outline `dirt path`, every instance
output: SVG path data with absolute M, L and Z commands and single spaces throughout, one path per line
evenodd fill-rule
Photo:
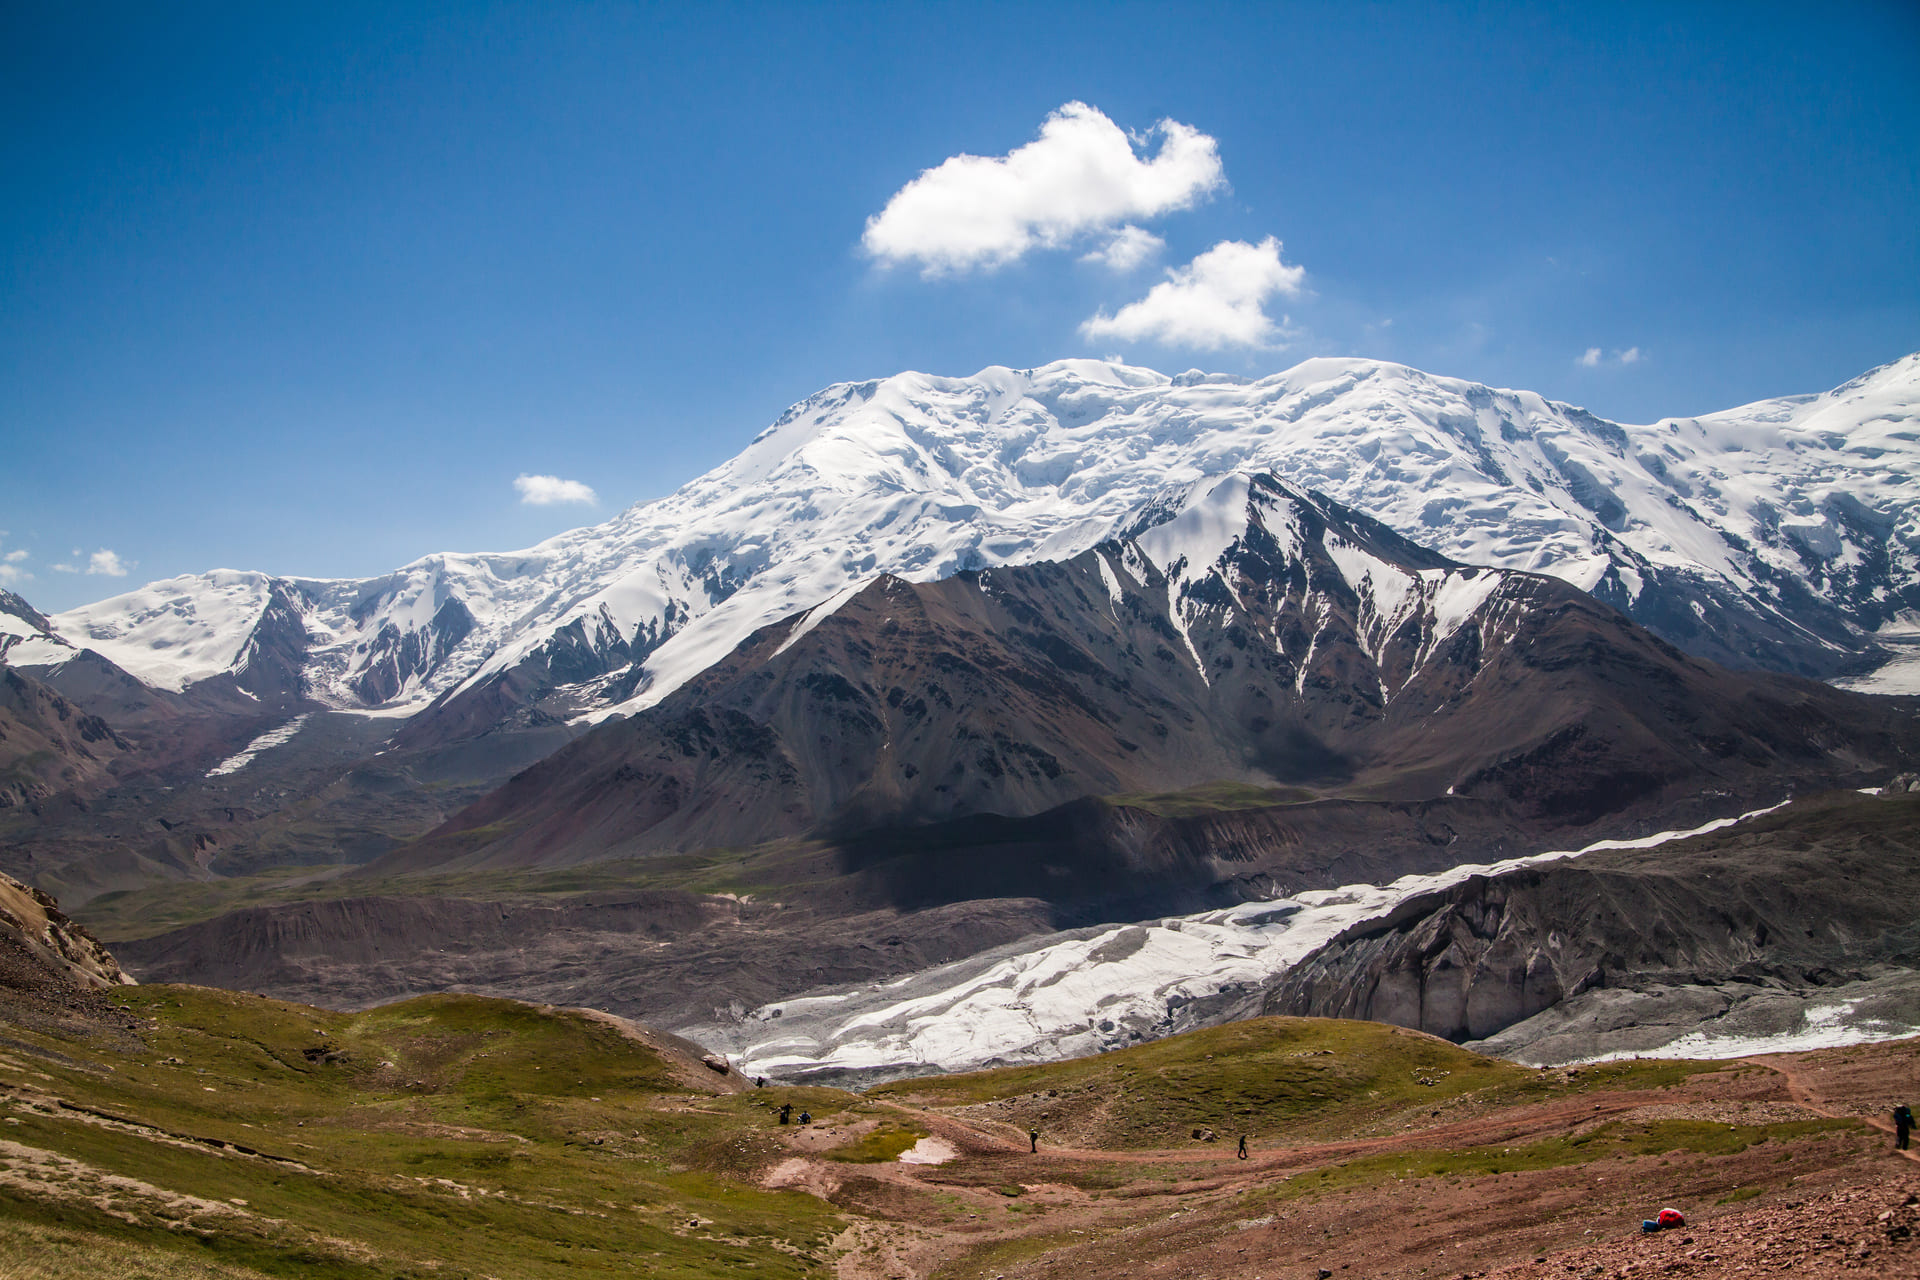
M 893 1164 L 850 1167 L 812 1159 L 783 1166 L 783 1179 L 825 1195 L 860 1221 L 841 1239 L 840 1280 L 892 1280 L 940 1275 L 1067 1280 L 1124 1272 L 1135 1280 L 1288 1280 L 1317 1273 L 1417 1280 L 1468 1274 L 1565 1278 L 1572 1263 L 1582 1276 L 1631 1277 L 1627 1264 L 1686 1275 L 1716 1275 L 1729 1255 L 1768 1271 L 1797 1249 L 1785 1270 L 1826 1275 L 1828 1265 L 1870 1270 L 1893 1259 L 1889 1222 L 1913 1217 L 1912 1182 L 1877 1139 L 1891 1125 L 1874 1117 L 1883 1097 L 1910 1089 L 1920 1043 L 1898 1050 L 1744 1059 L 1682 1091 L 1600 1092 L 1495 1111 L 1396 1133 L 1261 1148 L 1239 1161 L 1232 1141 L 1120 1151 L 1046 1142 L 1030 1154 L 1025 1126 L 889 1101 L 881 1105 L 954 1148 L 957 1158 L 944 1166 Z M 1819 1117 L 1869 1122 L 1842 1147 L 1808 1140 L 1783 1169 L 1781 1147 L 1760 1145 L 1730 1156 L 1662 1155 L 1463 1177 L 1422 1179 L 1414 1200 L 1394 1176 L 1290 1196 L 1280 1188 L 1356 1158 L 1403 1151 L 1520 1146 L 1625 1118 L 1768 1123 Z M 1700 1224 L 1686 1238 L 1640 1237 L 1639 1220 L 1672 1201 Z M 1887 1275 L 1908 1276 L 1906 1248 L 1894 1247 L 1901 1260 Z
M 1841 1111 L 1827 1105 L 1815 1092 L 1795 1059 L 1770 1056 L 1760 1056 L 1738 1060 L 1773 1071 L 1782 1077 L 1789 1094 L 1796 1103 L 1829 1118 L 1840 1119 L 1857 1119 L 1891 1137 L 1896 1131 L 1891 1119 L 1883 1120 L 1873 1115 L 1860 1115 L 1851 1111 Z M 1920 1164 L 1920 1152 L 1910 1148 L 1893 1152 L 1909 1161 Z
M 1238 1161 L 1230 1144 L 1202 1150 L 1187 1145 L 1175 1148 L 1106 1149 L 1052 1145 L 1042 1138 L 1038 1155 L 1043 1158 L 1115 1164 L 1238 1164 L 1250 1172 L 1298 1164 L 1304 1159 L 1318 1164 L 1369 1153 L 1434 1146 L 1481 1146 L 1558 1132 L 1643 1109 L 1649 1103 L 1644 1095 L 1601 1094 L 1441 1124 L 1383 1137 L 1302 1144 L 1278 1148 L 1253 1148 L 1248 1161 Z M 884 1105 L 949 1138 L 948 1128 L 968 1134 L 968 1147 L 978 1154 L 1030 1155 L 1026 1131 L 1005 1122 L 978 1120 L 959 1121 L 940 1113 L 888 1101 Z

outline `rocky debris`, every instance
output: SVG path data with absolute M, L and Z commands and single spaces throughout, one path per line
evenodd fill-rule
M 97 989 L 134 984 L 108 950 L 84 928 L 62 913 L 52 895 L 0 874 L 0 935 L 15 943 L 44 968 L 52 981 L 87 989 Z
M 882 911 L 845 914 L 672 891 L 590 894 L 556 902 L 484 902 L 427 898 L 362 898 L 246 909 L 161 935 L 117 944 L 119 954 L 143 982 L 189 982 L 248 990 L 334 1008 L 363 1007 L 419 992 L 452 989 L 570 1006 L 587 1004 L 659 1025 L 683 1026 L 712 1016 L 716 999 L 736 999 L 743 1010 L 823 984 L 891 978 L 1049 929 L 1045 906 L 1032 900 L 991 901 L 913 912 Z
M 1895 1280 L 1920 1276 L 1920 1247 L 1914 1240 L 1920 1225 L 1920 1178 L 1904 1177 L 1873 1188 L 1851 1188 L 1753 1209 L 1706 1216 L 1686 1228 L 1641 1237 L 1639 1233 L 1591 1246 L 1557 1252 L 1540 1261 L 1518 1264 L 1484 1273 L 1491 1280 L 1515 1280 L 1546 1276 L 1617 1280 L 1645 1276 L 1721 1276 L 1771 1273 L 1797 1277 L 1860 1274 Z

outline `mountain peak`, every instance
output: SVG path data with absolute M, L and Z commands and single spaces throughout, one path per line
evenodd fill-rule
M 1318 494 L 1380 522 L 1354 544 L 1392 532 L 1445 561 L 1552 573 L 1628 612 L 1674 643 L 1719 661 L 1829 675 L 1873 664 L 1871 631 L 1903 608 L 1920 608 L 1920 439 L 1913 427 L 1920 355 L 1892 363 L 1825 395 L 1766 401 L 1716 415 L 1626 427 L 1525 391 L 1506 391 L 1365 358 L 1316 358 L 1256 381 L 1192 370 L 1174 377 L 1107 360 L 1069 359 L 1026 370 L 993 365 L 965 378 L 912 372 L 827 387 L 795 405 L 733 459 L 669 495 L 520 552 L 432 555 L 377 579 L 297 580 L 226 571 L 160 582 L 49 620 L 63 638 L 101 651 L 141 678 L 173 689 L 238 667 L 270 612 L 280 661 L 299 664 L 305 694 L 331 705 L 416 709 L 513 678 L 517 697 L 556 698 L 547 714 L 597 716 L 649 706 L 759 628 L 886 571 L 919 583 L 974 569 L 1065 559 L 1131 530 L 1150 548 L 1189 533 L 1212 546 L 1238 517 L 1196 510 L 1154 535 L 1146 531 L 1207 494 L 1226 500 L 1263 475 L 1309 506 Z

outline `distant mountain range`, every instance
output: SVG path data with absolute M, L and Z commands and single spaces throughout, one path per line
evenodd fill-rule
M 378 708 L 409 718 L 403 741 L 449 741 L 512 726 L 636 711 L 655 704 L 763 627 L 886 574 L 923 584 L 971 570 L 1071 559 L 1148 521 L 1151 512 L 1231 473 L 1265 474 L 1332 499 L 1459 563 L 1554 575 L 1616 607 L 1684 651 L 1730 666 L 1830 678 L 1869 671 L 1887 656 L 1873 633 L 1920 603 L 1920 438 L 1915 426 L 1920 354 L 1878 368 L 1833 391 L 1641 426 L 1615 424 L 1568 405 L 1375 361 L 1321 358 L 1257 381 L 1078 360 L 952 379 L 915 374 L 829 387 L 792 408 L 734 459 L 669 496 L 520 552 L 433 555 L 375 579 L 322 581 L 224 569 L 160 582 L 49 618 L 0 620 L 7 660 L 56 684 L 79 652 L 91 650 L 159 691 L 188 692 L 213 681 L 275 708 Z
M 970 572 L 919 585 L 888 575 L 759 631 L 657 704 L 572 742 L 382 866 L 532 866 L 935 823 L 981 814 L 1031 816 L 1088 796 L 1178 790 L 1215 782 L 1300 789 L 1268 803 L 1336 795 L 1351 801 L 1493 805 L 1531 833 L 1696 810 L 1704 792 L 1722 809 L 1798 788 L 1877 781 L 1920 748 L 1920 724 L 1884 702 L 1808 681 L 1727 670 L 1690 657 L 1558 578 L 1457 564 L 1326 498 L 1302 494 L 1270 476 L 1233 474 L 1149 511 L 1134 531 L 1066 560 Z M 1262 855 L 1243 850 L 1241 872 L 1267 870 Z
M 519 553 L 433 556 L 375 580 L 302 580 L 228 570 L 170 580 L 53 617 L 0 592 L 0 866 L 86 913 L 106 897 L 123 956 L 177 979 L 259 982 L 305 998 L 360 1003 L 451 986 L 600 1003 L 682 1024 L 831 983 L 884 979 L 1051 931 L 1203 912 L 1690 827 L 1826 789 L 1877 786 L 1920 765 L 1920 714 L 1899 691 L 1913 668 L 1892 660 L 1920 626 L 1920 354 L 1825 393 L 1644 426 L 1615 425 L 1565 405 L 1372 361 L 1319 359 L 1259 381 L 1077 361 L 951 380 L 916 374 L 830 388 L 796 406 L 730 462 L 665 498 Z M 1429 983 L 1419 940 L 1356 921 L 1342 951 L 1312 958 L 1325 982 L 1272 998 L 1362 1009 L 1380 983 Z M 185 878 L 237 911 L 142 916 L 140 892 Z M 1549 900 L 1505 898 L 1523 942 L 1564 927 L 1586 887 Z M 1557 970 L 1550 1001 L 1514 1005 L 1510 1021 L 1547 1016 L 1578 984 Z M 1798 981 L 1845 951 L 1819 938 L 1792 957 Z M 1428 906 L 1448 923 L 1483 909 L 1457 894 Z

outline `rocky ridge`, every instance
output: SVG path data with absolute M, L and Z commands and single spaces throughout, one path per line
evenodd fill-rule
M 1789 678 L 1728 672 L 1680 653 L 1606 606 L 1549 576 L 1461 566 L 1320 495 L 1306 495 L 1267 475 L 1233 475 L 1189 490 L 1125 536 L 1073 557 L 916 583 L 888 576 L 764 629 L 660 703 L 581 737 L 373 870 L 549 865 L 806 836 L 857 842 L 858 833 L 977 816 L 1030 817 L 1085 797 L 1222 783 L 1304 789 L 1288 799 L 1490 804 L 1510 814 L 1534 852 L 1551 831 L 1619 835 L 1637 820 L 1714 818 L 1776 800 L 1789 788 L 1877 783 L 1920 751 L 1920 725 L 1884 702 Z M 1266 851 L 1249 853 L 1215 860 L 1213 879 L 1261 872 Z M 1489 850 L 1442 836 L 1450 862 L 1475 861 Z
M 1920 930 L 1911 907 L 1920 889 L 1920 798 L 1903 793 L 1885 797 L 1835 796 L 1798 805 L 1722 833 L 1648 850 L 1620 850 L 1481 876 L 1403 902 L 1388 913 L 1346 929 L 1273 982 L 1266 1011 L 1363 1018 L 1407 1026 L 1525 1060 L 1559 1061 L 1611 1052 L 1651 1052 L 1699 1026 L 1737 1037 L 1739 1005 L 1768 996 L 1798 997 L 1789 1024 L 1812 995 L 1846 1007 L 1847 1022 L 1870 1016 L 1920 1026 Z

